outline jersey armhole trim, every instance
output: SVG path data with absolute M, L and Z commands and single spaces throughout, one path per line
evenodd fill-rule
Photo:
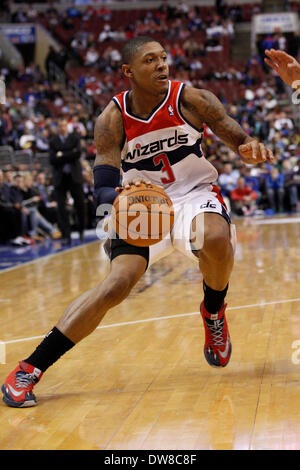
M 177 103 L 177 109 L 180 116 L 183 120 L 185 122 L 199 133 L 203 133 L 204 130 L 203 127 L 199 129 L 194 125 L 185 117 L 183 115 L 181 108 L 181 99 L 182 93 L 185 87 L 185 85 L 183 82 L 180 87 L 180 89 L 177 96 L 177 100 L 176 105 Z
M 117 106 L 117 107 L 122 114 L 122 109 L 120 104 L 117 98 L 115 97 L 113 97 L 112 100 Z
M 124 120 L 123 112 L 120 104 L 117 98 L 115 97 L 113 97 L 112 100 L 116 105 L 122 116 L 123 123 L 123 127 L 124 133 L 123 138 L 121 144 L 121 153 L 123 150 L 125 145 L 126 139 L 125 125 Z

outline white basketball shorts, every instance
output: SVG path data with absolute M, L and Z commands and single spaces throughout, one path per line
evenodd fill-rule
M 193 254 L 192 249 L 201 250 L 204 241 L 204 213 L 215 213 L 221 215 L 228 223 L 230 227 L 230 231 L 231 243 L 235 252 L 236 244 L 236 233 L 235 226 L 231 222 L 229 214 L 225 203 L 218 187 L 210 184 L 200 186 L 195 188 L 187 194 L 180 198 L 173 200 L 174 212 L 174 224 L 170 234 L 165 238 L 156 244 L 149 247 L 149 260 L 148 267 L 169 254 L 174 250 L 179 251 L 193 260 L 197 262 L 197 257 Z M 191 233 L 191 225 L 193 218 L 203 213 L 203 217 L 197 217 L 198 224 L 196 228 L 195 233 Z

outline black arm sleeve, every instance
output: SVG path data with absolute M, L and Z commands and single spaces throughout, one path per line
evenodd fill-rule
M 110 204 L 112 205 L 114 201 L 118 194 L 115 190 L 116 186 L 120 186 L 120 169 L 117 168 L 110 165 L 98 165 L 93 168 L 94 178 L 94 203 L 96 208 L 102 204 Z

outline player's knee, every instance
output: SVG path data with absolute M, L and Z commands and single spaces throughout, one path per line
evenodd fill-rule
M 131 291 L 133 286 L 134 286 L 135 282 L 134 280 L 124 273 L 119 273 L 118 275 L 110 276 L 108 279 L 107 286 L 105 290 L 103 295 L 102 300 L 110 306 L 118 305 L 121 302 L 127 298 Z
M 230 241 L 230 233 L 229 228 L 227 224 L 220 224 L 213 227 L 207 227 L 204 232 L 203 246 L 202 246 L 201 250 L 196 250 L 192 252 L 199 258 L 204 255 L 208 258 L 218 260 L 223 259 L 232 252 Z
M 231 250 L 230 239 L 230 234 L 229 227 L 226 223 L 226 225 L 221 225 L 216 227 L 214 231 L 205 232 L 204 239 L 204 250 L 210 257 L 219 259 L 226 256 Z

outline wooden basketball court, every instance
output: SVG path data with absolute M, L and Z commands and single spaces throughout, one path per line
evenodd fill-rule
M 199 313 L 199 305 L 202 298 L 202 278 L 197 265 L 176 252 L 152 267 L 138 284 L 128 299 L 109 313 L 95 332 L 76 346 L 47 371 L 35 390 L 39 403 L 35 408 L 15 409 L 0 405 L 0 450 L 34 449 L 300 449 L 300 218 L 237 221 L 238 241 L 235 265 L 227 298 L 228 306 L 227 314 L 233 347 L 231 362 L 224 370 L 209 367 L 203 356 L 204 329 Z M 17 362 L 27 356 L 56 322 L 70 302 L 81 293 L 100 281 L 107 269 L 98 241 L 63 253 L 36 261 L 0 274 L 1 348 L 0 381 L 16 366 Z

